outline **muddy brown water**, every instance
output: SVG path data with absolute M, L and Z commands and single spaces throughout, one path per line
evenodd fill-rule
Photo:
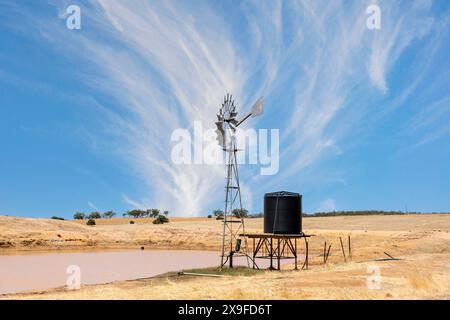
M 11 294 L 15 293 L 46 290 L 65 286 L 74 283 L 67 279 L 73 280 L 75 275 L 79 272 L 80 285 L 88 285 L 109 283 L 114 281 L 129 280 L 152 277 L 165 273 L 190 269 L 214 267 L 220 265 L 220 253 L 215 251 L 161 250 L 122 250 L 118 251 L 84 252 L 41 252 L 27 253 L 19 252 L 6 255 L 0 255 L 0 294 Z M 234 266 L 247 266 L 247 261 L 245 257 L 235 257 Z M 258 266 L 266 269 L 269 265 L 269 261 L 258 261 Z
M 220 263 L 219 253 L 210 251 L 152 251 L 132 250 L 134 251 L 100 252 L 52 253 L 5 255 L 0 255 L 0 294 L 18 293 L 18 292 L 43 290 L 65 286 L 69 277 L 80 271 L 81 285 L 107 283 L 120 280 L 130 280 L 155 276 L 159 274 L 186 269 L 211 267 L 216 266 Z

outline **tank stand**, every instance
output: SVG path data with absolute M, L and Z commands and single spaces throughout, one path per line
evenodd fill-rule
M 289 234 L 276 234 L 264 233 L 262 234 L 242 234 L 239 236 L 246 237 L 252 240 L 252 245 L 253 269 L 258 268 L 256 265 L 256 259 L 268 259 L 270 262 L 268 270 L 281 270 L 281 260 L 290 259 L 294 260 L 294 269 L 298 271 L 298 260 L 297 239 L 304 239 L 305 249 L 305 257 L 302 269 L 308 269 L 309 251 L 309 247 L 307 239 L 312 235 L 298 234 L 291 235 Z M 276 267 L 274 267 L 274 260 L 276 260 Z

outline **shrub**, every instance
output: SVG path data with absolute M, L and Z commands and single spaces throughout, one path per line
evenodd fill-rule
M 161 224 L 168 223 L 169 221 L 169 219 L 164 215 L 159 215 L 153 222 L 153 224 Z
M 54 216 L 52 216 L 51 219 L 58 220 L 65 220 L 65 219 L 60 217 Z
M 208 215 L 207 218 L 212 218 L 212 215 Z
M 95 219 L 89 219 L 86 224 L 89 226 L 95 226 L 96 224 L 96 223 Z
M 134 224 L 134 221 L 130 221 L 129 224 Z

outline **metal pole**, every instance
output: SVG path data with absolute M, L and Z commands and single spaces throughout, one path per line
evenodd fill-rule
M 294 241 L 294 248 L 295 254 L 294 252 L 295 258 L 295 270 L 298 270 L 297 263 L 297 238 L 295 238 Z

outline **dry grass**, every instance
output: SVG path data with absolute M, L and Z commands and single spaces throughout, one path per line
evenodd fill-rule
M 98 226 L 90 227 L 79 221 L 62 221 L 47 219 L 39 219 L 4 217 L 0 217 L 0 247 L 4 252 L 10 250 L 46 250 L 61 249 L 130 248 L 138 246 L 153 248 L 203 249 L 217 250 L 220 246 L 221 222 L 213 219 L 201 218 L 172 218 L 170 223 L 162 225 L 153 225 L 150 218 L 131 219 L 136 223 L 131 225 L 128 218 L 119 218 L 98 220 Z M 410 246 L 421 245 L 425 251 L 445 253 L 450 251 L 446 244 L 450 238 L 450 215 L 410 215 L 408 216 L 381 216 L 304 218 L 304 227 L 305 231 L 318 235 L 312 241 L 320 243 L 327 239 L 332 240 L 332 247 L 337 249 L 339 236 L 346 236 L 350 233 L 354 239 L 355 253 L 361 253 L 360 247 L 365 248 L 382 244 L 382 248 L 387 246 L 395 254 Z M 262 219 L 246 219 L 246 232 L 261 232 L 263 223 Z M 436 237 L 442 238 L 444 245 L 436 245 Z M 419 245 L 413 241 L 417 238 L 423 239 Z M 397 243 L 403 244 L 397 250 Z
M 82 249 L 127 248 L 134 248 L 140 246 L 151 248 L 206 249 L 216 249 L 220 243 L 220 221 L 203 218 L 172 218 L 170 223 L 162 225 L 155 225 L 151 224 L 152 218 L 133 219 L 135 224 L 126 223 L 129 219 L 116 218 L 118 219 L 98 220 L 98 226 L 89 227 L 79 221 L 62 221 L 47 219 L 39 219 L 0 217 L 0 247 L 4 252 L 22 250 Z
M 431 272 L 427 266 L 429 259 L 411 260 L 407 262 L 403 261 L 378 262 L 382 272 L 382 286 L 380 290 L 369 290 L 366 283 L 367 267 L 368 263 L 350 263 L 338 266 L 319 267 L 306 271 L 289 271 L 275 272 L 263 271 L 251 276 L 238 276 L 222 278 L 207 278 L 183 276 L 118 282 L 111 284 L 87 286 L 77 291 L 54 290 L 49 292 L 6 296 L 5 298 L 34 299 L 161 299 L 311 299 L 450 299 L 450 273 L 444 264 L 441 268 L 433 270 L 433 275 L 418 276 L 417 272 Z M 446 264 L 450 262 L 450 256 L 437 256 Z
M 250 299 L 450 299 L 450 215 L 411 215 L 406 216 L 325 217 L 304 219 L 304 229 L 317 236 L 310 238 L 310 269 L 306 271 L 291 271 L 289 266 L 284 266 L 282 273 L 264 271 L 248 276 L 238 275 L 222 278 L 210 278 L 182 276 L 118 282 L 104 285 L 86 286 L 77 291 L 53 290 L 46 292 L 4 296 L 3 298 L 38 299 Z M 0 241 L 9 241 L 19 245 L 5 250 L 13 251 L 19 247 L 22 240 L 53 239 L 58 232 L 62 238 L 75 237 L 89 240 L 94 248 L 102 248 L 116 245 L 124 247 L 143 244 L 157 248 L 183 247 L 193 249 L 218 249 L 220 242 L 220 222 L 209 219 L 184 220 L 173 221 L 166 225 L 138 224 L 134 225 L 120 224 L 102 225 L 92 228 L 74 222 L 30 219 L 0 218 Z M 380 266 L 382 281 L 380 290 L 369 290 L 367 286 L 367 266 Z M 339 236 L 346 240 L 349 233 L 352 239 L 353 262 L 343 263 L 339 240 Z M 324 240 L 332 244 L 331 254 L 328 265 L 321 264 Z M 262 227 L 262 219 L 249 219 L 246 225 L 248 232 L 259 232 Z M 401 260 L 387 260 L 384 251 Z M 45 244 L 29 246 L 34 249 L 47 248 Z M 79 248 L 89 247 L 85 242 L 81 242 Z

